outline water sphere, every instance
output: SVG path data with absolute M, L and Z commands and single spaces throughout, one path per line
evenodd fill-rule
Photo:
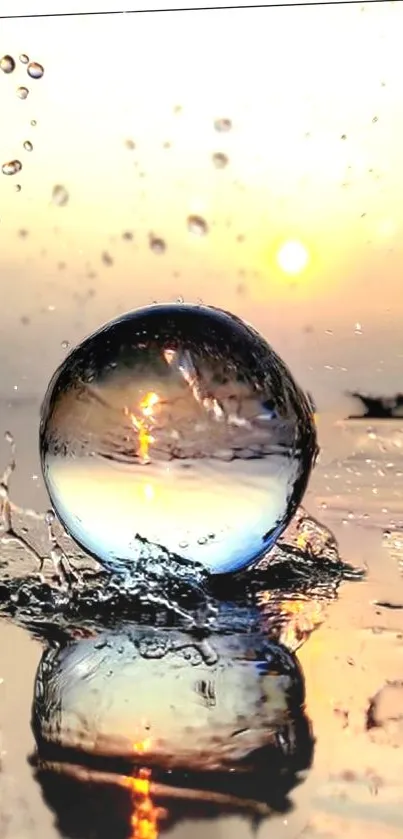
M 43 473 L 49 496 L 60 521 L 78 544 L 110 570 L 128 570 L 146 556 L 160 554 L 162 565 L 172 555 L 201 563 L 212 575 L 238 571 L 252 564 L 270 550 L 301 502 L 317 449 L 312 409 L 282 360 L 254 329 L 229 313 L 208 306 L 181 304 L 154 305 L 131 312 L 105 325 L 70 352 L 52 378 L 41 409 L 40 450 Z

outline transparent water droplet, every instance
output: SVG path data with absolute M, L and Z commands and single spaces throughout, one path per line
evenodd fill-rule
M 35 127 L 37 125 L 37 121 L 34 119 L 32 119 L 30 123 L 32 127 Z
M 64 340 L 61 342 L 61 346 L 63 349 L 67 349 L 69 346 L 69 342 L 68 340 Z
M 101 255 L 101 259 L 104 264 L 109 267 L 113 265 L 113 259 L 111 255 L 106 251 L 103 251 Z
M 19 59 L 19 61 L 23 64 L 28 64 L 29 60 L 29 58 L 27 54 L 20 54 Z
M 20 192 L 21 190 L 21 186 L 20 184 L 16 184 L 15 186 L 15 190 L 16 192 Z
M 44 73 L 44 67 L 40 64 L 36 62 L 30 62 L 27 68 L 27 72 L 30 77 L 34 79 L 38 79 L 42 77 Z
M 45 523 L 49 526 L 53 524 L 55 520 L 55 515 L 54 510 L 50 509 L 46 512 L 45 517 Z
M 69 200 L 69 194 L 66 188 L 62 184 L 58 184 L 53 187 L 52 194 L 52 203 L 60 207 L 66 206 Z
M 230 119 L 226 118 L 220 118 L 215 120 L 214 125 L 215 130 L 218 132 L 224 133 L 230 131 L 232 128 L 232 122 Z
M 31 152 L 33 149 L 33 144 L 29 141 L 24 141 L 23 146 L 25 151 Z
M 177 303 L 179 304 L 183 304 L 184 302 L 184 297 L 180 295 L 179 295 L 176 300 Z
M 149 244 L 150 248 L 154 254 L 161 255 L 165 253 L 166 249 L 166 244 L 164 240 L 151 234 L 149 238 Z
M 196 215 L 189 215 L 187 221 L 188 231 L 195 235 L 202 236 L 208 234 L 208 226 L 206 221 L 203 217 Z
M 12 160 L 2 165 L 2 173 L 6 175 L 13 175 L 21 171 L 22 167 L 22 163 L 18 160 Z
M 4 55 L 0 60 L 0 68 L 5 74 L 9 74 L 13 72 L 15 68 L 15 61 L 12 56 L 8 55 Z
M 19 86 L 21 87 L 18 87 L 16 92 L 18 97 L 23 100 L 27 98 L 29 94 L 29 92 L 28 88 L 24 86 Z
M 214 153 L 212 157 L 212 160 L 214 165 L 217 169 L 221 169 L 225 168 L 228 164 L 229 161 L 228 156 L 222 153 Z
M 309 476 L 316 448 L 316 434 L 309 404 L 282 361 L 257 332 L 232 315 L 210 307 L 172 304 L 151 306 L 133 312 L 101 328 L 70 353 L 52 379 L 42 406 L 40 433 L 41 462 L 46 485 L 52 505 L 67 530 L 80 545 L 110 569 L 132 568 L 146 555 L 161 563 L 161 570 L 175 558 L 200 563 L 213 574 L 235 571 L 256 561 L 272 547 L 300 503 Z M 206 544 L 198 543 L 209 532 L 220 535 Z M 232 450 L 232 459 L 222 458 L 219 452 Z M 188 548 L 180 547 L 185 531 Z

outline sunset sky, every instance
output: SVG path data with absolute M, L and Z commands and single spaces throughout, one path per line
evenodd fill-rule
M 0 395 L 5 398 L 41 394 L 54 367 L 65 355 L 64 340 L 73 344 L 104 321 L 140 304 L 179 298 L 223 306 L 252 322 L 284 357 L 300 381 L 327 407 L 349 386 L 385 391 L 400 388 L 403 358 L 402 321 L 403 119 L 401 86 L 403 3 L 248 9 L 1 21 L 0 52 L 16 58 L 14 73 L 0 73 L 1 132 L 0 164 L 19 159 L 23 170 L 14 176 L 0 175 L 0 255 L 2 278 Z M 22 52 L 45 67 L 44 78 L 31 80 L 18 57 Z M 70 197 L 65 207 L 51 204 L 53 186 L 62 184 Z M 208 227 L 204 236 L 189 232 L 187 218 L 201 215 Z M 150 234 L 165 241 L 166 251 L 157 254 L 150 246 Z M 230 120 L 230 130 L 216 131 L 215 120 Z M 29 97 L 20 100 L 15 89 L 27 85 Z M 29 153 L 22 146 L 28 139 L 34 146 Z M 23 3 L 14 3 L 13 12 L 23 11 Z M 46 12 L 48 3 L 34 6 Z

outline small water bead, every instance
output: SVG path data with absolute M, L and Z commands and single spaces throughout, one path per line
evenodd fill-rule
M 18 87 L 16 92 L 18 97 L 23 100 L 27 98 L 29 93 L 29 89 L 23 86 L 19 86 L 21 87 Z
M 60 207 L 66 206 L 69 200 L 69 194 L 67 190 L 64 186 L 60 184 L 56 184 L 53 188 L 52 193 L 52 203 Z
M 208 226 L 206 221 L 203 217 L 196 215 L 189 215 L 187 221 L 187 226 L 189 232 L 195 235 L 202 236 L 208 234 Z
M 23 146 L 25 151 L 30 152 L 33 150 L 33 144 L 29 141 L 24 141 Z
M 22 167 L 22 163 L 18 160 L 14 160 L 6 163 L 2 165 L 2 173 L 6 175 L 13 175 L 21 171 Z
M 13 72 L 15 68 L 15 61 L 12 56 L 8 55 L 4 55 L 0 60 L 0 68 L 5 74 L 9 74 Z
M 261 336 L 235 316 L 211 307 L 180 304 L 161 304 L 134 311 L 104 326 L 71 351 L 52 378 L 42 406 L 40 429 L 41 462 L 47 490 L 58 517 L 78 544 L 112 570 L 131 567 L 147 554 L 169 563 L 171 554 L 200 563 L 212 573 L 234 572 L 256 561 L 271 548 L 301 502 L 316 451 L 316 434 L 309 403 L 281 360 Z
M 229 161 L 227 155 L 226 155 L 222 153 L 215 153 L 212 157 L 213 165 L 214 163 L 215 168 L 219 169 L 223 169 L 227 166 Z
M 225 133 L 230 131 L 232 127 L 232 123 L 230 119 L 226 118 L 219 118 L 221 119 L 216 119 L 214 123 L 214 127 L 216 131 L 221 133 Z
M 28 64 L 29 60 L 29 58 L 27 54 L 21 54 L 19 57 L 19 61 L 23 64 Z
M 16 192 L 20 192 L 21 190 L 21 186 L 20 184 L 16 184 L 15 186 L 15 190 Z
M 166 249 L 166 244 L 164 240 L 160 238 L 150 234 L 149 241 L 149 245 L 152 252 L 157 255 L 161 255 L 165 253 Z
M 44 67 L 40 64 L 36 62 L 30 62 L 27 68 L 27 72 L 30 77 L 34 79 L 38 79 L 42 77 L 44 73 Z
M 34 118 L 30 123 L 32 127 L 35 127 L 37 124 L 37 122 Z

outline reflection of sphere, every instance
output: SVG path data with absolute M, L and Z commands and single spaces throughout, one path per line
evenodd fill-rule
M 180 631 L 128 626 L 119 630 L 69 644 L 60 650 L 50 650 L 43 655 L 36 678 L 33 711 L 33 726 L 40 753 L 46 756 L 46 748 L 65 749 L 83 764 L 94 758 L 115 758 L 168 771 L 219 772 L 231 770 L 242 774 L 251 772 L 263 758 L 264 750 L 269 750 L 266 759 L 273 766 L 297 769 L 299 744 L 295 732 L 296 721 L 302 714 L 304 695 L 303 678 L 296 658 L 282 646 L 265 640 L 259 633 L 248 635 L 212 635 L 208 640 L 198 641 Z
M 64 526 L 82 547 L 110 568 L 129 565 L 154 546 L 199 563 L 213 573 L 233 572 L 257 560 L 271 547 L 290 520 L 305 490 L 316 445 L 311 409 L 283 362 L 254 330 L 226 312 L 204 306 L 158 305 L 135 311 L 107 325 L 88 338 L 67 357 L 52 379 L 42 409 L 40 439 L 43 472 L 51 500 Z

